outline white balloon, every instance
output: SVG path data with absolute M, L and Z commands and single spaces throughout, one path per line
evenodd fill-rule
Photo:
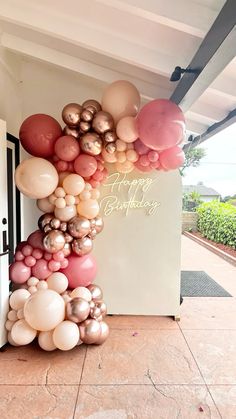
M 58 349 L 66 351 L 71 349 L 75 347 L 78 343 L 80 336 L 79 329 L 77 325 L 73 322 L 66 320 L 59 324 L 55 329 L 53 333 L 53 339 L 54 343 Z

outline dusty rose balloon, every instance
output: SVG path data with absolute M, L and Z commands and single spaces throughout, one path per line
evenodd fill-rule
M 25 283 L 30 277 L 31 275 L 31 268 L 25 265 L 26 264 L 22 261 L 16 261 L 18 262 L 14 262 L 10 265 L 9 272 L 9 276 L 10 280 L 14 282 L 14 283 L 21 284 Z
M 72 161 L 79 155 L 80 149 L 78 141 L 72 136 L 66 135 L 68 136 L 63 136 L 57 139 L 57 140 L 54 147 L 55 153 L 59 159 L 60 159 L 67 162 Z
M 76 159 L 74 162 L 74 168 L 76 173 L 83 177 L 89 177 L 93 175 L 96 172 L 97 168 L 97 160 L 92 156 L 85 154 L 80 154 Z
M 73 322 L 66 320 L 59 324 L 55 329 L 53 333 L 53 341 L 57 348 L 65 351 L 70 350 L 76 346 L 80 338 L 80 335 L 78 326 Z
M 65 306 L 63 298 L 56 292 L 48 289 L 49 290 L 39 290 L 29 298 L 26 302 L 24 306 L 24 313 L 25 319 L 30 326 L 35 329 L 39 331 L 48 331 L 53 329 L 60 323 L 64 320 L 65 312 Z
M 43 239 L 44 235 L 42 231 L 38 230 L 36 230 L 36 231 L 30 234 L 27 240 L 28 244 L 29 244 L 34 248 L 41 249 L 39 250 L 44 250 L 43 241 Z
M 56 217 L 61 221 L 66 222 L 70 220 L 72 218 L 77 214 L 76 206 L 74 205 L 70 205 L 72 206 L 67 206 L 64 208 L 55 208 L 55 210 L 54 212 Z
M 101 327 L 99 322 L 93 319 L 87 319 L 79 325 L 80 334 L 80 338 L 84 343 L 88 344 L 92 344 L 96 342 L 99 338 L 101 333 Z
M 182 166 L 185 160 L 185 157 L 184 152 L 181 147 L 177 146 L 175 146 L 160 153 L 159 159 L 160 163 L 165 169 L 170 170 L 176 169 Z
M 73 252 L 79 256 L 82 256 L 87 254 L 91 252 L 93 248 L 93 241 L 87 236 L 84 237 L 80 239 L 74 239 L 72 243 L 72 248 Z
M 23 122 L 21 126 L 19 135 L 21 143 L 24 149 L 29 153 L 36 157 L 49 157 L 53 155 L 54 149 L 54 144 L 57 139 L 61 136 L 62 130 L 59 124 L 55 119 L 48 115 L 42 114 L 36 114 L 29 117 Z
M 40 332 L 38 336 L 38 343 L 41 348 L 46 351 L 52 351 L 56 349 L 57 349 L 53 341 L 53 329 L 52 331 L 48 331 Z
M 102 149 L 102 140 L 98 134 L 94 132 L 90 132 L 88 133 L 87 133 L 80 138 L 80 146 L 83 151 L 88 154 L 93 156 L 98 155 L 101 153 Z
M 140 95 L 136 87 L 131 83 L 127 81 L 123 80 L 119 80 L 112 83 L 113 84 L 108 85 L 104 92 L 102 99 L 102 109 L 110 113 L 114 119 L 116 123 L 122 118 L 128 116 L 136 116 L 140 106 Z
M 86 108 L 90 108 L 94 109 L 95 113 L 100 111 L 101 110 L 101 106 L 99 102 L 95 100 L 91 99 L 87 100 L 82 104 L 82 107 L 88 109 Z
M 80 257 L 76 256 L 78 255 L 70 254 L 67 259 L 69 263 L 67 268 L 59 270 L 65 274 L 68 280 L 69 284 L 69 288 L 73 289 L 81 286 L 85 287 L 92 283 L 96 276 L 97 271 L 97 267 L 96 262 L 94 257 L 90 254 Z
M 80 201 L 80 202 L 77 206 L 77 210 L 80 215 L 86 218 L 90 219 L 94 218 L 98 215 L 99 211 L 99 205 L 97 201 L 98 200 L 91 199 L 89 199 L 85 201 Z
M 39 259 L 41 260 L 37 260 L 36 264 L 32 267 L 32 275 L 41 280 L 43 280 L 47 279 L 52 272 L 49 270 L 47 261 L 43 259 Z
M 20 289 L 16 290 L 11 294 L 9 302 L 11 308 L 18 311 L 20 309 L 23 307 L 26 301 L 30 296 L 30 293 L 25 289 Z
M 58 182 L 58 175 L 56 170 L 54 166 L 48 161 L 41 158 L 34 157 L 22 161 L 15 171 L 15 181 L 16 185 L 21 192 L 25 195 L 31 198 L 36 199 L 44 198 L 50 195 L 54 191 L 57 186 Z
M 63 181 L 63 187 L 66 193 L 74 196 L 78 195 L 83 191 L 85 184 L 84 180 L 80 175 L 76 174 L 69 174 Z
M 96 341 L 94 343 L 99 345 L 105 342 L 109 335 L 109 328 L 108 324 L 103 321 L 101 321 L 100 324 L 101 331 L 100 335 Z
M 43 244 L 46 251 L 50 253 L 55 253 L 64 248 L 65 242 L 64 234 L 61 231 L 53 230 L 48 233 L 45 236 L 43 240 Z
M 112 117 L 108 112 L 100 111 L 98 112 L 97 112 L 93 119 L 92 124 L 93 129 L 99 134 L 103 134 L 108 131 L 111 131 L 114 127 L 114 122 Z
M 82 106 L 76 103 L 69 103 L 63 108 L 62 113 L 62 118 L 65 123 L 70 127 L 76 127 L 78 124 L 80 120 L 80 115 L 82 110 Z
M 36 330 L 29 325 L 24 319 L 21 319 L 16 322 L 13 326 L 11 330 L 11 335 L 14 342 L 19 345 L 26 345 L 32 342 L 35 338 L 37 334 L 37 330 Z
M 136 120 L 135 118 L 131 116 L 127 116 L 119 120 L 116 127 L 116 132 L 118 137 L 122 140 L 127 143 L 131 143 L 138 139 L 138 130 Z
M 90 302 L 92 298 L 92 296 L 89 290 L 85 287 L 77 287 L 71 292 L 70 296 L 73 298 L 78 297 L 83 299 L 87 301 L 88 302 Z
M 55 206 L 49 202 L 48 197 L 44 198 L 42 198 L 37 200 L 37 206 L 39 209 L 41 211 L 45 213 L 49 213 L 54 211 Z
M 90 304 L 85 300 L 81 298 L 76 297 L 69 301 L 66 305 L 66 318 L 76 323 L 79 323 L 85 320 L 88 316 L 90 312 Z
M 79 138 L 80 134 L 79 133 L 79 129 L 78 129 L 71 127 L 70 127 L 66 125 L 67 126 L 65 126 L 63 131 L 64 135 L 69 136 L 67 135 L 72 136 L 76 138 Z
M 102 291 L 100 287 L 94 284 L 90 284 L 92 285 L 88 285 L 88 287 L 87 287 L 91 293 L 92 297 L 92 298 L 94 301 L 98 301 L 102 300 L 103 296 L 103 295 Z
M 90 228 L 90 223 L 88 219 L 83 217 L 77 216 L 76 216 L 70 220 L 68 224 L 68 231 L 72 237 L 77 238 L 81 238 L 87 235 L 90 231 L 91 227 Z

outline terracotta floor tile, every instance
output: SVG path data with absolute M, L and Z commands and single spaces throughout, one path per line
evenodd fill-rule
M 79 384 L 86 348 L 84 347 L 77 347 L 71 351 L 67 352 L 58 351 L 52 352 L 45 352 L 39 349 L 35 344 L 23 347 L 8 347 L 6 351 L 0 354 L 0 384 L 51 384 Z
M 223 329 L 236 330 L 236 324 L 235 320 L 236 314 L 236 299 L 232 298 L 184 298 L 184 302 L 181 306 L 181 320 L 179 323 L 180 329 Z
M 172 419 L 176 418 L 181 419 L 204 419 L 208 418 L 215 419 L 219 419 L 220 417 L 208 392 L 205 386 L 158 386 L 154 387 L 149 385 L 137 386 L 130 385 L 126 386 L 81 386 L 76 410 L 75 419 L 158 419 Z
M 166 316 L 167 317 L 159 316 L 128 316 L 122 315 L 123 316 L 114 315 L 112 316 L 107 316 L 106 321 L 109 325 L 111 329 L 130 329 L 135 331 L 137 329 L 153 330 L 166 329 L 178 329 L 178 325 L 176 321 L 173 320 L 173 318 Z
M 236 418 L 236 386 L 209 386 L 209 389 L 214 400 L 221 414 L 223 419 L 232 419 Z
M 208 331 L 200 330 L 184 330 L 183 332 L 199 367 L 207 384 L 236 384 L 236 331 L 230 330 L 206 330 Z
M 1 419 L 20 419 L 18 418 L 27 419 L 40 419 L 45 418 L 50 419 L 54 418 L 61 419 L 68 419 L 72 418 L 77 396 L 77 386 L 0 386 L 0 415 Z
M 181 330 L 160 330 L 152 331 L 138 330 L 136 337 L 131 330 L 111 330 L 109 339 L 102 345 L 98 347 L 94 346 L 88 347 L 82 380 L 82 384 L 150 384 L 152 379 L 155 383 L 170 384 L 200 384 L 203 382 L 197 367 L 193 358 L 180 331 Z

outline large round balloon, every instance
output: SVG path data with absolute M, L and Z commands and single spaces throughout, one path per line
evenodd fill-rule
M 95 258 L 90 254 L 80 257 L 70 254 L 67 259 L 69 263 L 65 269 L 59 270 L 66 275 L 69 284 L 69 288 L 73 289 L 81 286 L 86 287 L 93 282 L 96 276 L 97 271 L 97 267 Z
M 140 140 L 148 147 L 154 150 L 164 150 L 172 147 L 180 143 L 183 137 L 185 126 L 185 121 L 184 116 L 180 108 L 174 103 L 166 99 L 158 99 L 150 102 L 142 108 L 137 117 L 138 131 Z
M 123 80 L 119 80 L 114 82 L 108 86 L 105 90 L 103 94 L 102 101 L 102 107 L 103 111 L 109 112 L 112 116 L 116 124 L 121 118 L 128 116 L 136 116 L 140 106 L 140 95 L 137 89 L 133 84 L 128 81 Z
M 78 141 L 72 136 L 68 135 L 65 135 L 57 139 L 56 143 L 55 144 L 55 153 L 58 158 L 62 160 L 67 162 L 72 161 L 79 155 L 80 149 Z
M 183 151 L 181 147 L 177 146 L 174 147 L 166 150 L 161 153 L 160 154 L 159 158 L 160 162 L 164 169 L 171 170 L 176 169 L 182 166 L 185 160 L 185 156 Z
M 23 122 L 21 126 L 19 135 L 21 143 L 24 149 L 29 153 L 36 157 L 49 157 L 53 155 L 54 151 L 54 144 L 57 139 L 62 135 L 62 130 L 58 122 L 52 117 L 48 115 L 44 114 L 36 114 L 29 117 Z
M 50 195 L 56 189 L 58 182 L 58 176 L 57 172 L 55 168 L 50 162 L 45 159 L 36 157 L 32 157 L 21 162 L 17 168 L 15 172 L 15 181 L 16 185 L 21 192 L 25 195 L 31 198 L 36 199 L 44 198 Z

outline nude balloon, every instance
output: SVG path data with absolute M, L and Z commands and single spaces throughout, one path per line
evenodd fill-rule
M 59 324 L 55 329 L 53 333 L 53 341 L 55 345 L 58 349 L 66 351 L 71 349 L 75 347 L 79 341 L 80 335 L 78 326 L 73 322 L 68 320 L 66 320 Z
M 127 143 L 131 143 L 138 139 L 138 132 L 136 120 L 133 116 L 128 116 L 123 118 L 117 123 L 116 132 L 118 137 L 122 140 Z
M 89 199 L 85 201 L 80 201 L 78 205 L 77 206 L 77 210 L 80 215 L 88 219 L 92 219 L 96 217 L 98 215 L 99 211 L 99 205 L 97 201 L 93 199 Z
M 48 197 L 44 198 L 42 198 L 37 200 L 37 206 L 39 210 L 45 213 L 52 213 L 54 211 L 55 205 L 54 205 L 49 202 Z
M 14 342 L 19 345 L 26 345 L 32 342 L 35 338 L 37 334 L 37 330 L 36 330 L 29 325 L 24 319 L 21 319 L 16 322 L 13 326 L 11 330 L 11 336 Z
M 69 263 L 65 269 L 59 270 L 66 275 L 69 284 L 69 288 L 73 289 L 81 286 L 86 287 L 93 282 L 96 276 L 97 270 L 97 266 L 95 258 L 90 254 L 83 256 L 79 257 L 72 254 L 67 257 Z
M 57 186 L 58 182 L 58 175 L 56 170 L 54 166 L 48 161 L 42 158 L 32 157 L 21 162 L 17 168 L 15 172 L 15 183 L 18 188 L 22 193 L 30 198 L 37 199 L 45 198 L 53 192 Z
M 63 181 L 63 187 L 66 193 L 74 196 L 79 195 L 83 190 L 85 186 L 85 184 L 84 180 L 80 175 L 76 174 L 69 174 Z
M 54 272 L 56 273 L 51 274 L 47 279 L 48 288 L 53 290 L 60 294 L 66 291 L 66 290 L 68 286 L 68 280 L 65 274 L 64 274 L 60 272 Z
M 52 351 L 56 349 L 58 349 L 57 348 L 53 341 L 53 331 L 42 331 L 44 332 L 40 332 L 38 336 L 38 343 L 41 348 L 46 351 Z
M 72 218 L 77 214 L 76 206 L 74 205 L 69 205 L 71 206 L 67 206 L 64 208 L 55 208 L 55 209 L 54 213 L 56 218 L 57 218 L 61 221 L 67 222 L 68 221 Z

